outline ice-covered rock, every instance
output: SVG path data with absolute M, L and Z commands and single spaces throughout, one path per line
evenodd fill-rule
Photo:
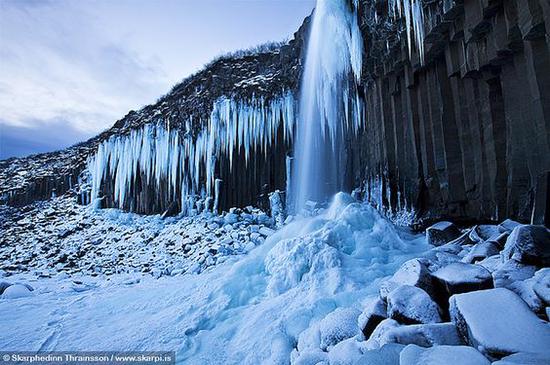
M 400 352 L 400 365 L 431 365 L 442 364 L 463 365 L 490 365 L 490 362 L 478 351 L 472 347 L 464 346 L 437 346 L 429 348 L 425 348 L 414 345 L 408 345 Z
M 32 295 L 33 294 L 29 287 L 23 284 L 13 284 L 6 288 L 3 293 L 2 296 L 3 299 L 11 299 L 27 297 Z
M 522 225 L 515 228 L 507 239 L 505 247 L 502 253 L 504 259 L 514 259 L 522 263 L 543 266 L 550 266 L 550 230 L 543 226 L 527 225 Z
M 548 353 L 550 341 L 550 326 L 538 318 L 521 298 L 511 291 L 504 288 L 498 288 L 453 295 L 450 300 L 450 313 L 452 321 L 457 327 L 459 334 L 470 344 L 489 357 L 497 358 L 518 352 Z
M 224 216 L 224 220 L 226 224 L 234 224 L 238 222 L 239 218 L 239 216 L 235 213 L 228 213 Z
M 388 308 L 388 317 L 396 320 L 401 323 L 407 324 L 430 323 L 434 323 L 441 322 L 441 319 L 438 306 L 424 290 L 410 285 L 402 285 L 389 293 L 387 298 Z
M 0 295 L 2 295 L 2 294 L 5 290 L 7 288 L 13 284 L 3 281 L 1 282 L 0 283 Z
M 475 263 L 483 260 L 491 256 L 497 255 L 500 251 L 499 247 L 497 243 L 492 241 L 484 241 L 474 245 L 470 251 L 461 261 L 465 263 Z
M 492 365 L 550 365 L 550 354 L 525 353 L 519 352 L 505 357 L 498 361 L 492 363 Z
M 506 219 L 506 220 L 499 224 L 499 226 L 503 232 L 507 232 L 509 233 L 513 231 L 516 227 L 521 225 L 522 224 L 511 219 Z
M 272 234 L 276 232 L 273 229 L 263 226 L 259 229 L 259 233 L 264 236 L 267 237 L 272 235 Z
M 446 221 L 442 221 L 433 225 L 426 229 L 426 234 L 428 243 L 435 246 L 439 246 L 449 242 L 455 239 L 460 236 L 460 231 L 453 223 Z
M 386 305 L 383 300 L 378 298 L 367 304 L 367 305 L 361 314 L 358 319 L 358 324 L 364 335 L 368 339 L 374 330 L 383 320 L 387 318 L 387 310 Z
M 525 280 L 531 278 L 535 274 L 536 270 L 536 266 L 525 265 L 518 262 L 514 260 L 509 260 L 498 267 L 492 274 L 495 287 L 508 287 L 515 282 Z
M 355 338 L 350 338 L 336 344 L 329 352 L 328 357 L 330 365 L 353 365 L 359 362 L 363 354 L 360 348 L 359 344 Z
M 456 262 L 441 268 L 433 273 L 434 281 L 434 297 L 444 310 L 448 308 L 448 299 L 454 294 L 462 293 L 484 289 L 488 289 L 493 287 L 493 279 L 491 273 L 481 265 L 467 264 L 460 262 Z
M 319 326 L 320 338 L 320 343 L 321 349 L 325 350 L 348 338 L 350 338 L 360 333 L 360 330 L 357 323 L 357 320 L 360 314 L 359 310 L 352 308 L 339 308 L 330 313 L 321 321 Z
M 534 280 L 533 289 L 536 294 L 546 306 L 550 305 L 550 268 L 545 268 L 536 272 L 534 276 Z
M 382 283 L 380 287 L 380 297 L 385 300 L 390 292 L 401 285 L 407 285 L 419 287 L 429 293 L 432 288 L 432 279 L 428 267 L 430 262 L 426 259 L 413 259 L 404 263 L 394 275 L 389 280 Z
M 354 365 L 399 365 L 399 356 L 401 352 L 405 346 L 398 344 L 386 344 L 378 349 L 374 349 L 366 351 L 363 354 Z
M 419 346 L 428 347 L 439 345 L 462 345 L 463 343 L 458 334 L 456 327 L 453 323 L 437 323 L 435 324 L 425 324 L 401 326 L 390 329 L 384 333 L 379 342 L 381 344 L 392 343 L 396 343 L 404 345 L 414 344 Z
M 309 365 L 328 364 L 328 353 L 324 352 L 319 349 L 314 349 L 298 353 L 294 356 L 296 357 L 291 360 L 291 365 Z
M 389 318 L 382 321 L 375 329 L 369 338 L 367 342 L 367 348 L 374 349 L 380 347 L 384 337 L 386 333 L 392 329 L 400 326 L 399 322 Z
M 495 240 L 503 233 L 500 227 L 496 225 L 478 225 L 473 228 L 470 232 L 470 236 L 473 240 L 478 242 L 482 241 Z

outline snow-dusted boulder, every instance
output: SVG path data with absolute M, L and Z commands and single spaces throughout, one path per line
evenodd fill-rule
M 448 300 L 451 295 L 461 293 L 484 289 L 488 289 L 493 287 L 493 279 L 491 273 L 481 265 L 467 264 L 460 262 L 456 262 L 439 269 L 433 274 L 434 280 L 434 295 L 437 301 L 444 309 L 448 309 Z
M 500 227 L 496 225 L 478 225 L 473 228 L 470 232 L 470 237 L 475 241 L 480 241 L 495 240 L 503 233 Z
M 500 251 L 499 246 L 496 242 L 490 241 L 485 241 L 475 244 L 470 251 L 461 261 L 465 263 L 475 263 L 483 260 L 494 255 L 498 255 Z
M 405 346 L 398 344 L 387 344 L 380 347 L 382 348 L 365 351 L 361 357 L 356 361 L 354 365 L 399 365 L 399 357 L 401 352 Z
M 545 268 L 536 272 L 534 278 L 533 290 L 545 305 L 550 305 L 550 268 Z
M 502 266 L 502 263 L 500 255 L 501 254 L 497 254 L 486 258 L 478 262 L 477 263 L 477 264 L 482 266 L 492 273 L 494 273 L 498 268 Z
M 337 344 L 329 350 L 328 357 L 330 365 L 353 365 L 359 362 L 362 356 L 362 353 L 359 344 L 355 338 L 349 338 Z
M 239 218 L 238 214 L 234 213 L 227 213 L 224 217 L 224 222 L 227 224 L 234 224 L 238 222 Z
M 428 267 L 430 263 L 429 260 L 421 258 L 412 259 L 402 264 L 398 271 L 387 281 L 381 284 L 380 291 L 380 297 L 384 300 L 386 300 L 389 293 L 401 285 L 409 285 L 418 287 L 428 292 L 430 292 L 432 288 L 432 279 Z
M 400 352 L 400 365 L 433 365 L 437 364 L 446 365 L 490 365 L 490 362 L 478 351 L 472 347 L 464 346 L 437 346 L 429 348 L 425 348 L 414 345 L 408 345 Z
M 548 353 L 550 341 L 550 326 L 538 318 L 521 298 L 511 291 L 504 288 L 499 288 L 454 295 L 450 300 L 450 313 L 452 321 L 457 327 L 459 334 L 470 344 L 490 358 L 497 358 L 518 352 Z
M 543 226 L 527 225 L 515 227 L 507 240 L 505 247 L 502 253 L 504 259 L 514 259 L 522 263 L 543 266 L 550 266 L 550 230 Z
M 392 319 L 385 319 L 377 326 L 371 335 L 367 342 L 367 346 L 366 347 L 370 349 L 374 349 L 378 348 L 382 345 L 383 339 L 386 333 L 392 329 L 401 326 L 398 322 Z
M 384 333 L 379 342 L 380 344 L 395 343 L 406 345 L 413 344 L 425 347 L 429 347 L 439 345 L 462 345 L 463 343 L 458 334 L 456 327 L 453 323 L 439 323 L 435 324 L 425 324 L 402 326 L 392 328 Z
M 358 323 L 359 327 L 362 331 L 366 339 L 368 339 L 374 330 L 383 320 L 387 318 L 387 308 L 385 303 L 381 299 L 377 298 L 369 303 L 365 308 L 361 314 L 358 319 Z
M 328 364 L 328 353 L 324 352 L 319 349 L 314 349 L 298 353 L 295 358 L 291 360 L 291 365 L 309 365 Z
M 325 350 L 330 347 L 344 340 L 352 337 L 360 333 L 360 330 L 357 323 L 357 320 L 360 314 L 359 310 L 352 308 L 339 308 L 330 313 L 321 321 L 319 326 L 320 336 L 320 341 L 321 349 Z
M 401 323 L 406 324 L 433 323 L 441 322 L 438 305 L 434 302 L 426 292 L 420 288 L 408 285 L 402 285 L 389 293 L 387 298 L 388 306 L 388 317 L 396 320 Z
M 513 354 L 505 357 L 498 361 L 492 363 L 492 365 L 550 365 L 550 354 L 523 353 L 519 353 Z
M 495 287 L 508 287 L 515 282 L 525 280 L 533 277 L 536 271 L 536 267 L 522 264 L 514 260 L 509 260 L 498 267 L 492 274 Z
M 3 299 L 12 299 L 25 297 L 32 296 L 32 292 L 27 285 L 21 284 L 13 284 L 6 288 L 3 293 L 2 296 Z
M 455 239 L 461 235 L 460 231 L 453 223 L 446 221 L 442 221 L 433 225 L 426 229 L 426 234 L 428 243 L 435 246 L 439 246 L 451 241 Z
M 1 283 L 0 281 L 0 295 L 2 295 L 2 294 L 5 290 L 7 288 L 13 284 L 6 282 L 2 281 Z
M 499 224 L 499 226 L 501 229 L 501 231 L 510 233 L 514 229 L 518 226 L 519 226 L 522 224 L 520 223 L 510 219 L 506 219 L 506 220 Z

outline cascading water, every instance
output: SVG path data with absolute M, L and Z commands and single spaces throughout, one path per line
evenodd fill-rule
M 299 120 L 297 126 L 297 137 L 294 143 L 295 154 L 291 192 L 293 208 L 295 212 L 300 213 L 308 200 L 326 201 L 329 196 L 343 188 L 344 165 L 345 161 L 344 141 L 348 131 L 358 129 L 361 115 L 355 81 L 360 79 L 362 63 L 362 39 L 357 21 L 357 0 L 353 3 L 341 0 L 318 0 L 311 26 L 300 96 Z M 350 111 L 350 103 L 353 107 Z

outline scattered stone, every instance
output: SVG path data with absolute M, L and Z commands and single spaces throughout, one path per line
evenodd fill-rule
M 387 298 L 388 302 L 388 317 L 396 320 L 401 323 L 406 324 L 434 323 L 441 322 L 438 306 L 424 290 L 410 285 L 402 285 L 389 293 Z
M 502 233 L 501 228 L 496 225 L 478 225 L 473 228 L 470 232 L 470 236 L 474 241 L 478 242 L 483 241 L 494 240 L 498 238 Z
M 439 345 L 462 345 L 463 343 L 457 332 L 456 326 L 452 323 L 439 323 L 435 324 L 425 324 L 402 326 L 389 329 L 388 331 L 384 333 L 380 340 L 380 344 L 391 343 L 396 343 L 404 345 L 414 344 L 419 346 L 428 347 Z
M 238 222 L 239 218 L 237 214 L 235 213 L 228 213 L 224 216 L 224 220 L 226 224 L 234 224 Z
M 447 221 L 443 221 L 437 223 L 426 229 L 426 234 L 428 243 L 436 246 L 440 246 L 453 240 L 460 236 L 460 230 L 452 223 Z
M 533 289 L 537 296 L 542 300 L 545 305 L 550 305 L 550 268 L 545 268 L 536 272 L 534 276 L 535 283 L 533 285 Z
M 376 299 L 367 305 L 367 306 L 358 319 L 358 324 L 364 335 L 368 339 L 371 335 L 375 329 L 383 320 L 387 318 L 387 311 L 386 304 L 380 299 Z
M 369 345 L 366 347 L 376 348 L 380 347 L 384 337 L 386 333 L 392 329 L 401 326 L 398 322 L 390 318 L 389 318 L 382 321 L 375 329 L 369 338 L 367 342 Z
M 499 288 L 454 295 L 450 300 L 450 313 L 452 321 L 457 327 L 460 336 L 470 345 L 476 348 L 488 357 L 495 359 L 518 352 L 544 353 L 548 351 L 548 344 L 550 344 L 550 327 L 537 317 L 520 297 L 511 291 L 504 288 Z
M 502 253 L 504 259 L 514 259 L 522 263 L 540 266 L 550 266 L 550 231 L 543 226 L 527 225 L 522 225 L 515 228 L 507 239 L 505 247 Z
M 490 362 L 478 351 L 472 347 L 464 346 L 437 346 L 429 348 L 425 348 L 414 345 L 407 345 L 400 354 L 400 365 L 423 365 L 442 364 L 463 365 L 490 365 Z
M 13 284 L 6 288 L 3 293 L 2 296 L 3 299 L 13 299 L 31 296 L 32 295 L 32 291 L 25 285 L 21 284 Z
M 509 233 L 513 231 L 516 227 L 521 225 L 521 224 L 515 221 L 510 219 L 506 219 L 506 220 L 501 223 L 500 223 L 499 227 L 501 228 L 501 231 L 507 232 Z
M 274 230 L 267 227 L 262 227 L 259 229 L 259 233 L 264 236 L 267 237 L 271 235 L 276 232 Z

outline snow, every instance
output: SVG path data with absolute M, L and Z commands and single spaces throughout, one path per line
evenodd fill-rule
M 490 365 L 490 362 L 480 353 L 473 348 L 465 346 L 437 346 L 430 348 L 424 348 L 414 345 L 408 345 L 400 354 L 400 365 L 436 365 L 441 364 L 464 365 Z
M 381 344 L 392 343 L 396 343 L 405 345 L 412 344 L 418 345 L 424 347 L 429 347 L 437 345 L 461 345 L 462 343 L 458 335 L 455 325 L 451 323 L 437 323 L 435 324 L 426 324 L 402 326 L 393 328 L 384 333 L 384 334 L 379 342 Z
M 319 329 L 320 333 L 320 345 L 322 350 L 326 350 L 330 347 L 335 345 L 344 340 L 359 334 L 360 332 L 357 322 L 357 319 L 361 313 L 356 309 L 352 308 L 339 308 L 326 316 L 320 323 Z
M 457 326 L 462 334 L 467 334 L 470 342 L 482 352 L 491 356 L 505 355 L 517 352 L 549 353 L 550 333 L 550 326 L 541 320 L 533 313 L 522 299 L 511 291 L 504 288 L 499 288 L 454 295 L 450 300 L 450 312 L 452 320 Z
M 294 221 L 272 235 L 246 255 L 229 256 L 198 274 L 188 272 L 179 276 L 162 276 L 156 279 L 149 275 L 125 274 L 41 278 L 22 274 L 13 275 L 14 281 L 32 277 L 36 295 L 18 299 L 17 305 L 12 305 L 10 300 L 0 300 L 0 325 L 11 336 L 0 336 L 0 347 L 16 350 L 88 350 L 92 348 L 107 350 L 177 350 L 178 361 L 187 364 L 210 364 L 237 363 L 241 364 L 288 363 L 301 334 L 308 329 L 320 324 L 323 319 L 338 308 L 359 308 L 361 301 L 376 294 L 380 279 L 391 274 L 405 261 L 427 250 L 423 236 L 413 235 L 402 229 L 398 230 L 368 205 L 355 202 L 344 204 L 340 198 L 329 209 L 334 219 L 329 219 L 324 215 Z M 72 287 L 83 288 L 76 292 Z M 352 324 L 358 326 L 355 317 Z

